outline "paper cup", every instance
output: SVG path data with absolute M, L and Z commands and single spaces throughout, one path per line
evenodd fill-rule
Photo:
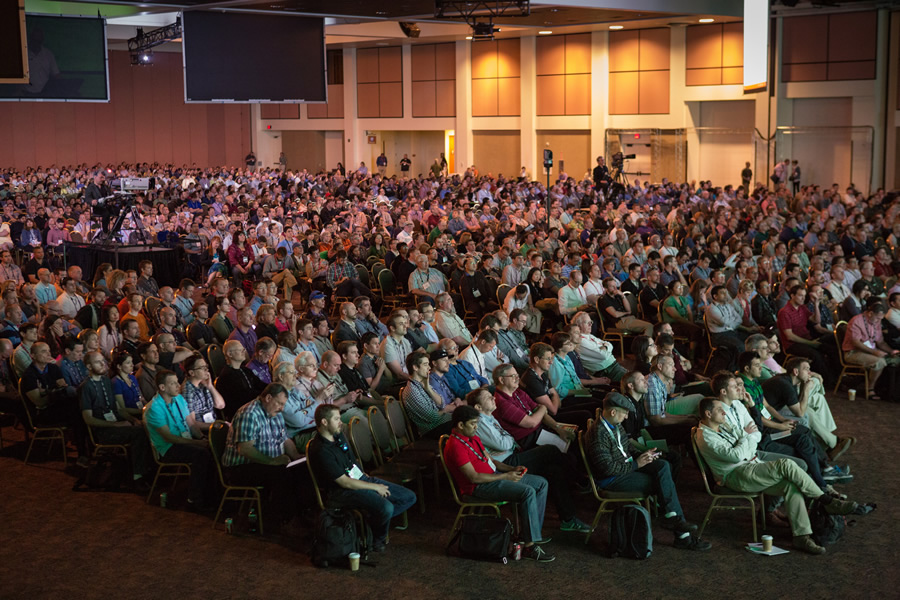
M 773 548 L 773 538 L 770 534 L 761 536 L 762 546 L 762 550 L 765 552 L 771 552 Z
M 351 571 L 358 571 L 360 562 L 360 553 L 351 553 L 348 555 L 350 566 Z
M 849 401 L 855 401 L 856 397 L 856 390 L 854 389 L 849 389 L 848 392 L 848 397 Z

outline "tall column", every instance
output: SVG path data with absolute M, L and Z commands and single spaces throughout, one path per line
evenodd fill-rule
M 597 156 L 603 156 L 607 158 L 605 144 L 605 132 L 607 127 L 608 111 L 608 84 L 609 78 L 608 31 L 593 31 L 591 36 L 591 108 L 589 117 L 591 160 L 589 169 L 593 169 Z
M 348 172 L 357 169 L 363 156 L 364 132 L 359 131 L 357 103 L 356 48 L 344 48 L 342 53 L 343 57 L 344 77 L 343 93 L 344 107 L 344 128 L 343 135 L 345 166 Z M 367 165 L 371 170 L 375 165 Z
M 521 163 L 534 178 L 543 171 L 537 161 L 536 118 L 536 36 L 522 36 L 520 40 L 520 66 L 520 141 Z M 556 160 L 560 160 L 557 155 Z
M 885 8 L 880 8 L 877 14 L 877 21 L 876 78 L 874 82 L 874 124 L 871 173 L 872 191 L 885 186 L 885 166 L 887 133 L 885 129 L 888 96 L 890 53 L 890 12 Z
M 456 171 L 461 173 L 474 163 L 472 125 L 472 112 L 471 63 L 470 42 L 466 40 L 456 41 L 456 113 L 455 136 L 455 153 Z

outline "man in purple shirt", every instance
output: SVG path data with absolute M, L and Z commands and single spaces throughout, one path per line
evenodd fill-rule
M 245 306 L 238 311 L 237 316 L 237 325 L 227 339 L 239 341 L 246 350 L 248 354 L 253 354 L 258 340 L 257 335 L 253 327 L 254 319 L 252 311 L 249 306 Z
M 574 439 L 574 431 L 571 427 L 557 422 L 549 415 L 545 406 L 536 404 L 523 389 L 519 388 L 519 377 L 512 364 L 501 364 L 492 371 L 492 378 L 496 387 L 494 395 L 497 408 L 493 414 L 503 428 L 510 432 L 523 451 L 536 446 L 542 427 L 554 433 L 564 440 Z

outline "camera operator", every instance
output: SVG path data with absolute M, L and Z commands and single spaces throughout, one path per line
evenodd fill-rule
M 603 156 L 598 156 L 596 160 L 597 165 L 593 170 L 593 179 L 595 188 L 601 188 L 605 193 L 611 181 L 611 178 L 609 170 L 605 163 L 605 160 Z
M 100 217 L 102 221 L 102 232 L 108 232 L 111 213 L 105 202 L 101 203 L 101 199 L 111 195 L 111 190 L 105 181 L 105 175 L 101 172 L 97 172 L 94 176 L 92 181 L 86 188 L 84 199 L 91 206 L 93 215 Z

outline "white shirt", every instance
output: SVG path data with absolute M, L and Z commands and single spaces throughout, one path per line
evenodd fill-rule
M 585 294 L 588 299 L 598 297 L 603 295 L 604 291 L 602 281 L 595 281 L 589 278 L 581 287 Z
M 57 298 L 61 312 L 69 318 L 74 318 L 78 311 L 85 305 L 85 301 L 81 296 L 74 294 L 70 296 L 65 292 Z
M 474 344 L 471 344 L 459 353 L 458 358 L 460 360 L 464 360 L 472 364 L 476 372 L 490 381 L 491 379 L 491 371 L 489 371 L 487 367 L 485 354 L 480 351 Z

